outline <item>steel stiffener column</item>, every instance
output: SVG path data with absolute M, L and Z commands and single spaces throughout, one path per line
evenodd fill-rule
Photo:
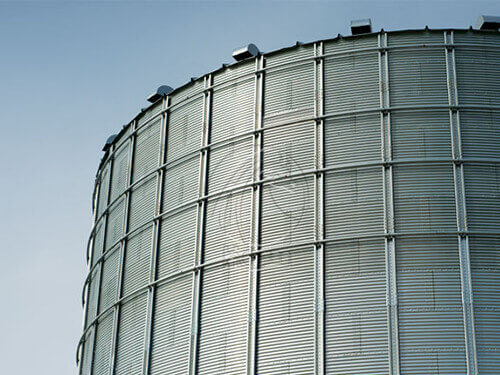
M 263 56 L 258 56 L 255 60 L 255 78 L 253 142 L 252 159 L 252 180 L 253 184 L 251 214 L 251 240 L 249 266 L 248 305 L 248 322 L 247 345 L 247 374 L 255 375 L 256 371 L 257 324 L 258 314 L 258 283 L 259 255 L 257 252 L 260 248 L 261 197 L 262 193 L 262 184 L 256 183 L 262 179 L 262 157 L 263 137 L 262 130 L 264 73 L 262 70 L 264 67 L 265 61 Z
M 314 167 L 316 171 L 314 179 L 314 239 L 315 243 L 314 266 L 314 345 L 315 354 L 314 357 L 315 361 L 314 365 L 316 374 L 324 374 L 325 368 L 324 337 L 325 323 L 324 325 L 325 313 L 324 274 L 325 263 L 324 254 L 325 247 L 324 242 L 324 203 L 325 199 L 324 186 L 324 120 L 322 117 L 324 113 L 324 58 L 323 60 L 324 49 L 323 42 L 314 43 L 314 114 L 316 118 L 314 128 Z
M 391 136 L 391 115 L 389 110 L 390 104 L 389 77 L 387 42 L 387 34 L 382 32 L 378 35 L 379 53 L 380 100 L 381 114 L 381 156 L 384 163 L 382 168 L 383 182 L 384 220 L 385 244 L 386 274 L 386 296 L 387 312 L 388 344 L 390 367 L 390 373 L 394 375 L 399 374 L 399 350 L 398 327 L 398 306 L 396 277 L 395 240 L 393 185 L 392 147 Z
M 456 72 L 455 58 L 454 35 L 453 31 L 446 31 L 444 34 L 444 41 L 447 45 L 445 49 L 447 81 L 448 92 L 451 140 L 452 149 L 454 182 L 457 222 L 460 270 L 465 342 L 468 374 L 473 375 L 477 374 L 477 361 L 473 303 L 473 294 L 472 290 L 469 247 L 469 242 L 465 193 L 464 171 L 462 157 L 461 133 L 460 128 L 460 119 L 458 107 L 458 96 Z
M 189 375 L 195 375 L 197 371 L 198 353 L 199 326 L 201 297 L 201 284 L 203 255 L 204 232 L 206 209 L 206 201 L 208 174 L 208 165 L 210 134 L 212 91 L 212 86 L 213 78 L 211 74 L 204 77 L 203 115 L 202 122 L 202 142 L 200 152 L 200 161 L 198 191 L 198 202 L 196 226 L 195 261 L 195 267 L 193 273 L 192 305 L 191 320 L 191 332 L 189 362 Z

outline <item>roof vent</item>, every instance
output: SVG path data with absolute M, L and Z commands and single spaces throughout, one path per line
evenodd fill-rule
M 110 147 L 114 141 L 117 137 L 117 134 L 112 134 L 114 135 L 109 136 L 106 141 L 104 147 L 103 145 L 102 151 L 107 151 Z
M 361 34 L 370 33 L 372 32 L 371 25 L 371 19 L 362 19 L 360 20 L 354 20 L 350 22 L 351 31 L 352 35 L 356 35 Z
M 487 30 L 498 31 L 500 27 L 500 17 L 496 16 L 492 16 L 482 15 L 480 16 L 479 16 L 476 24 L 476 28 L 480 30 Z
M 149 102 L 154 103 L 163 97 L 167 95 L 173 91 L 173 88 L 164 84 L 157 89 L 155 93 L 151 94 L 147 99 Z
M 232 56 L 236 61 L 241 61 L 245 59 L 258 56 L 260 53 L 259 49 L 255 45 L 251 43 L 244 47 L 237 49 L 233 51 Z

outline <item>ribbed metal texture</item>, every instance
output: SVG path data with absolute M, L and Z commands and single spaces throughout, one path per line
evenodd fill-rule
M 327 245 L 325 258 L 326 266 L 325 276 L 326 290 L 326 316 L 325 349 L 329 354 L 326 358 L 326 369 L 329 374 L 387 374 L 388 370 L 387 329 L 385 256 L 383 239 L 375 240 L 353 240 L 333 242 Z
M 163 219 L 161 223 L 158 258 L 157 277 L 162 278 L 170 275 L 174 275 L 182 270 L 192 267 L 194 263 L 194 252 L 196 235 L 195 231 L 196 223 L 196 211 L 194 207 L 189 207 L 184 210 L 171 215 Z
M 111 312 L 98 321 L 96 327 L 96 338 L 94 352 L 92 370 L 91 374 L 101 375 L 105 375 L 109 373 L 110 365 L 110 361 L 112 350 L 112 338 L 113 320 L 114 316 Z
M 248 322 L 247 309 L 248 261 L 241 261 L 207 268 L 203 275 L 202 288 L 203 293 L 201 303 L 198 374 L 237 374 L 245 371 L 247 320 Z
M 153 337 L 151 350 L 150 375 L 163 374 L 183 374 L 187 372 L 189 360 L 190 321 L 186 317 L 190 315 L 192 303 L 191 295 L 192 281 L 191 275 L 187 275 L 161 286 L 157 290 L 156 295 L 155 312 L 152 331 Z
M 262 256 L 260 267 L 259 304 L 259 335 L 257 341 L 257 374 L 305 374 L 313 372 L 314 364 L 313 324 L 314 296 L 313 284 L 314 280 L 313 253 L 312 248 L 273 253 Z
M 177 90 L 141 113 L 118 137 L 105 156 L 98 172 L 94 205 L 95 221 L 89 244 L 89 274 L 84 287 L 85 314 L 84 331 L 79 345 L 80 375 L 155 374 L 224 374 L 455 375 L 500 374 L 500 38 L 497 32 L 421 30 L 364 35 L 299 45 L 222 68 Z
M 114 371 L 115 374 L 128 375 L 141 373 L 142 369 L 144 340 L 146 319 L 147 299 L 146 294 L 142 294 L 128 301 L 124 302 L 121 308 L 118 329 L 116 352 L 116 361 Z

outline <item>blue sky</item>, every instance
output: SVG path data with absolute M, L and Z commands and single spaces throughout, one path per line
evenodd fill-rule
M 0 374 L 76 374 L 74 352 L 81 330 L 82 309 L 79 302 L 86 268 L 84 250 L 91 223 L 91 196 L 95 172 L 102 154 L 100 150 L 106 138 L 116 132 L 147 104 L 145 99 L 158 85 L 167 84 L 177 88 L 193 76 L 199 76 L 231 60 L 232 50 L 252 41 L 265 52 L 290 45 L 298 41 L 310 41 L 347 33 L 350 19 L 371 17 L 374 30 L 386 29 L 466 27 L 474 25 L 479 14 L 500 15 L 500 3 L 493 1 L 454 2 L 450 1 L 367 1 L 294 1 L 140 2 L 0 2 L 0 158 L 2 165 L 0 192 L 0 247 L 1 251 L 0 294 Z

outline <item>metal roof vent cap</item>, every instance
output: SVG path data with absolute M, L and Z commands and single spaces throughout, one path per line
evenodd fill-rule
M 167 85 L 163 85 L 159 87 L 158 88 L 155 93 L 151 94 L 147 99 L 149 102 L 154 103 L 163 97 L 169 94 L 173 91 L 173 88 Z
M 352 20 L 350 24 L 351 31 L 352 35 L 357 35 L 361 34 L 370 33 L 372 32 L 371 25 L 371 19 L 361 19 L 359 20 Z
M 232 56 L 236 61 L 241 61 L 245 59 L 253 57 L 257 57 L 260 53 L 259 49 L 257 47 L 255 44 L 250 43 L 248 45 L 233 51 Z
M 500 27 L 500 17 L 496 16 L 479 15 L 476 25 L 476 28 L 480 30 L 485 30 L 498 31 Z
M 104 147 L 103 145 L 102 151 L 106 151 L 110 148 L 114 141 L 117 137 L 118 135 L 116 134 L 112 134 L 114 135 L 109 136 L 106 141 Z

